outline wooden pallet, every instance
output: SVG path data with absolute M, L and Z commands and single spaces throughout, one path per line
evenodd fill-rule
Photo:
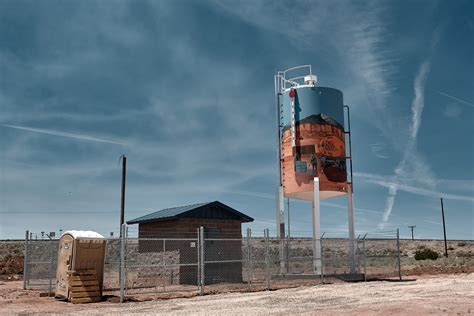
M 86 303 L 97 302 L 101 301 L 101 292 L 98 280 L 96 270 L 76 270 L 68 272 L 69 295 L 69 299 L 72 303 L 76 304 L 81 303 Z

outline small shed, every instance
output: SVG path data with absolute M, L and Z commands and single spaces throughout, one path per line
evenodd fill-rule
M 55 296 L 58 298 L 70 299 L 71 284 L 69 282 L 71 274 L 81 271 L 94 271 L 94 279 L 97 280 L 98 290 L 97 288 L 98 296 L 102 295 L 103 276 L 105 260 L 106 242 L 105 238 L 101 235 L 92 231 L 85 231 L 71 230 L 63 233 L 60 238 L 59 242 L 57 270 L 56 275 L 56 289 Z
M 197 264 L 198 260 L 197 241 L 197 231 L 200 226 L 204 227 L 205 250 L 205 283 L 210 284 L 224 282 L 242 282 L 242 255 L 242 234 L 241 223 L 246 222 L 253 222 L 252 218 L 218 201 L 210 202 L 170 208 L 165 209 L 128 221 L 127 224 L 138 224 L 139 245 L 137 250 L 141 253 L 151 252 L 177 251 L 179 255 L 179 284 L 197 284 Z M 156 239 L 166 239 L 166 243 L 162 242 Z M 144 238 L 152 238 L 155 240 L 148 240 Z M 217 261 L 222 262 L 211 263 Z

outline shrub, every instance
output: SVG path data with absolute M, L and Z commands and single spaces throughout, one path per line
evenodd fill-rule
M 436 260 L 439 256 L 439 254 L 435 251 L 432 250 L 428 248 L 425 248 L 425 249 L 418 251 L 415 252 L 415 260 L 427 260 L 425 259 Z
M 462 247 L 466 246 L 466 243 L 464 242 L 459 242 L 457 245 L 457 246 Z

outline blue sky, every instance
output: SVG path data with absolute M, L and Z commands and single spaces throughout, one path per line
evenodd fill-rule
M 358 233 L 401 228 L 401 236 L 409 236 L 407 225 L 416 225 L 415 236 L 419 238 L 442 238 L 439 197 L 444 196 L 448 239 L 474 239 L 474 48 L 472 44 L 474 3 L 469 1 L 74 1 L 0 1 L 0 238 L 22 238 L 26 229 L 36 232 L 72 229 L 90 229 L 106 234 L 118 230 L 120 199 L 120 154 L 128 156 L 126 218 L 131 219 L 161 208 L 206 201 L 219 200 L 255 218 L 251 226 L 257 234 L 267 227 L 275 231 L 276 150 L 273 75 L 275 71 L 302 64 L 312 64 L 320 85 L 342 89 L 345 103 L 350 105 L 353 143 L 356 228 Z M 322 203 L 322 231 L 341 234 L 347 231 L 346 198 L 335 198 Z M 293 235 L 310 235 L 310 203 L 291 202 L 291 222 Z

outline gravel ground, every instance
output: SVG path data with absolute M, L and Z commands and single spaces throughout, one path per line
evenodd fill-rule
M 67 313 L 83 315 L 126 314 L 218 315 L 257 314 L 307 314 L 330 315 L 337 313 L 346 313 L 358 315 L 396 315 L 444 314 L 459 315 L 474 313 L 474 274 L 465 274 L 428 276 L 419 277 L 415 280 L 400 282 L 374 281 L 376 282 L 335 284 L 279 290 L 266 292 L 222 294 L 180 299 L 159 300 L 142 302 L 130 302 L 123 304 L 107 302 L 77 305 L 56 301 L 52 298 L 40 298 L 31 291 L 19 290 L 21 282 L 6 282 L 0 286 L 0 314 L 48 314 Z

